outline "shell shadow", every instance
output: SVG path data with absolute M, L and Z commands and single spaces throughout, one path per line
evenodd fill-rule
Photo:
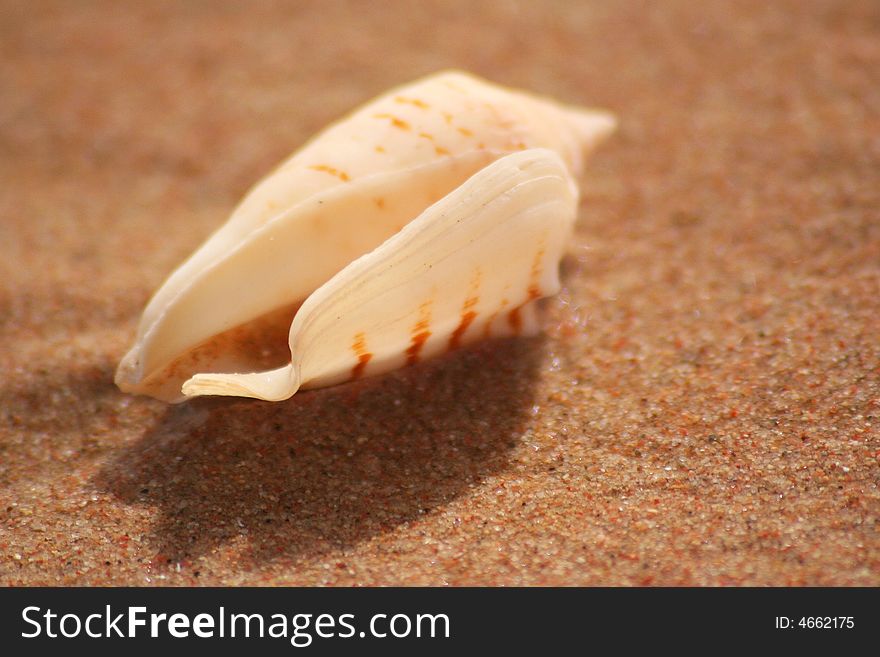
M 542 338 L 492 341 L 382 377 L 297 395 L 283 403 L 202 399 L 169 408 L 151 429 L 105 464 L 92 483 L 130 505 L 143 505 L 158 509 L 160 518 L 145 537 L 160 563 L 192 560 L 244 535 L 254 565 L 278 559 L 296 560 L 333 550 L 346 549 L 443 505 L 507 464 L 509 452 L 525 428 L 533 404 L 534 388 L 542 353 Z

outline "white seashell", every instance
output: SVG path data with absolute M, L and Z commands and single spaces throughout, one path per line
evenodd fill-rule
M 384 95 L 323 132 L 251 190 L 226 223 L 171 276 L 149 302 L 140 323 L 136 342 L 119 366 L 115 380 L 122 390 L 174 401 L 201 394 L 241 395 L 271 400 L 287 399 L 299 388 L 314 388 L 392 369 L 484 336 L 536 331 L 533 299 L 556 292 L 558 263 L 576 213 L 577 191 L 569 172 L 579 174 L 583 155 L 614 129 L 614 119 L 608 113 L 573 109 L 525 93 L 506 90 L 463 73 L 441 73 Z M 261 373 L 251 373 L 266 368 L 260 329 L 289 325 L 290 364 Z

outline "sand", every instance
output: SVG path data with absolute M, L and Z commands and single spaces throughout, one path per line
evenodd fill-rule
M 0 584 L 522 585 L 880 585 L 880 5 L 875 2 L 322 2 L 298 3 L 2 2 L 0 13 Z M 225 218 L 247 188 L 319 128 L 387 87 L 451 66 L 572 102 L 610 108 L 622 118 L 620 130 L 587 167 L 578 228 L 563 266 L 563 292 L 545 305 L 545 337 L 488 343 L 415 368 L 274 403 L 210 399 L 176 406 L 121 394 L 111 382 L 146 300 L 167 274 Z

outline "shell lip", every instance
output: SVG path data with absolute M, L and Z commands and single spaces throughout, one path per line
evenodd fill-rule
M 181 385 L 181 393 L 188 398 L 205 395 L 218 395 L 246 397 L 270 401 L 282 401 L 291 397 L 300 388 L 298 369 L 292 363 L 270 371 L 241 374 L 203 373 L 196 374 Z

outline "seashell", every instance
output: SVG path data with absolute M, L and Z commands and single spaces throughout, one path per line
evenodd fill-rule
M 251 190 L 226 223 L 166 280 L 144 309 L 135 344 L 117 368 L 116 383 L 123 390 L 174 402 L 204 394 L 238 395 L 270 400 L 286 399 L 302 388 L 314 388 L 387 371 L 485 337 L 536 332 L 535 300 L 558 290 L 558 264 L 576 214 L 578 192 L 572 178 L 580 173 L 584 155 L 615 128 L 614 117 L 604 112 L 571 108 L 526 93 L 504 89 L 464 73 L 446 71 L 389 92 L 322 132 Z M 286 327 L 288 354 L 280 347 Z
M 483 334 L 535 333 L 534 300 L 558 290 L 557 264 L 576 214 L 578 192 L 560 157 L 547 149 L 531 149 L 503 157 L 474 175 L 373 251 L 355 260 L 309 296 L 295 316 L 289 332 L 291 363 L 273 371 L 243 374 L 197 374 L 182 385 L 184 395 L 235 395 L 275 401 L 290 397 L 299 388 L 328 386 L 363 375 L 384 372 L 460 346 Z

